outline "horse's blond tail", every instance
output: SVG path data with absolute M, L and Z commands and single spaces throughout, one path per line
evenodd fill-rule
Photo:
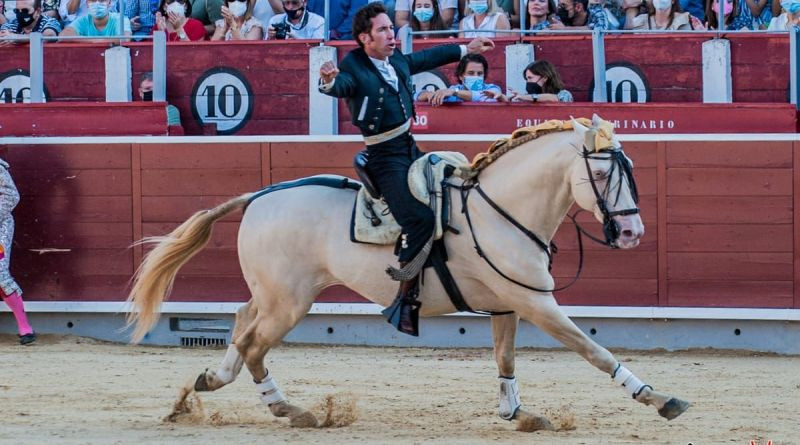
M 233 211 L 244 208 L 253 193 L 248 193 L 231 199 L 210 210 L 202 210 L 197 212 L 166 236 L 150 237 L 141 240 L 137 244 L 158 244 L 144 258 L 133 279 L 133 284 L 127 300 L 131 304 L 127 318 L 128 326 L 136 325 L 132 336 L 132 342 L 138 343 L 156 323 L 159 317 L 159 306 L 171 293 L 175 278 L 180 268 L 206 246 L 210 238 L 214 223 Z

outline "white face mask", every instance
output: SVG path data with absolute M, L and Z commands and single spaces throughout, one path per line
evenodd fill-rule
M 658 10 L 668 10 L 671 8 L 672 4 L 672 0 L 652 0 L 654 8 Z
M 184 5 L 176 1 L 168 5 L 166 9 L 168 13 L 172 13 L 182 17 L 185 15 L 185 9 Z
M 236 17 L 242 17 L 245 13 L 247 9 L 247 2 L 233 1 L 228 4 L 228 8 L 232 14 Z

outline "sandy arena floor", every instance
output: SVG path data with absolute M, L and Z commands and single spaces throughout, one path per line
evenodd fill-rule
M 668 423 L 652 409 L 631 401 L 605 376 L 569 351 L 518 350 L 517 369 L 524 404 L 530 411 L 546 414 L 561 431 L 519 432 L 496 416 L 496 371 L 490 351 L 308 346 L 281 346 L 266 357 L 270 370 L 292 402 L 310 408 L 322 418 L 333 402 L 332 420 L 348 426 L 310 429 L 290 428 L 285 419 L 275 419 L 261 406 L 246 369 L 236 382 L 214 393 L 200 394 L 203 409 L 172 423 L 161 421 L 170 411 L 179 387 L 207 367 L 215 368 L 225 351 L 116 345 L 86 339 L 45 336 L 35 345 L 21 348 L 11 336 L 0 336 L 0 444 L 278 444 L 282 443 L 325 444 L 370 443 L 380 444 L 455 443 L 467 444 L 510 443 L 563 444 L 749 444 L 754 438 L 762 444 L 800 444 L 800 358 L 738 352 L 639 353 L 618 351 L 616 356 L 653 387 L 694 402 L 692 407 L 679 418 Z

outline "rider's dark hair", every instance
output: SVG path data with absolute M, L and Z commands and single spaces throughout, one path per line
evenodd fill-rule
M 368 4 L 357 11 L 353 19 L 352 32 L 353 37 L 361 48 L 364 46 L 359 37 L 362 33 L 370 34 L 372 27 L 372 19 L 381 14 L 387 14 L 387 11 L 382 2 L 374 2 Z
M 457 66 L 455 74 L 458 82 L 461 83 L 464 75 L 466 71 L 468 63 L 472 62 L 476 63 L 480 63 L 483 67 L 484 73 L 484 79 L 488 79 L 489 68 L 488 61 L 483 55 L 479 54 L 466 54 L 459 62 Z

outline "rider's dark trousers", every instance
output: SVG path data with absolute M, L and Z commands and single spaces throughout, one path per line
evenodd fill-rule
M 433 233 L 435 216 L 430 208 L 415 198 L 411 193 L 408 186 L 408 171 L 413 161 L 424 155 L 417 147 L 411 134 L 407 134 L 380 144 L 368 146 L 369 159 L 367 165 L 367 171 L 386 201 L 393 215 L 402 228 L 406 239 L 405 244 L 400 247 L 398 258 L 400 262 L 407 262 L 413 259 Z

